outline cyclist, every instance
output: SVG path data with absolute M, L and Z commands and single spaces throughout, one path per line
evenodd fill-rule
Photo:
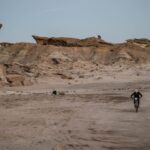
M 138 102 L 138 106 L 140 103 L 140 98 L 142 98 L 142 94 L 140 93 L 138 89 L 134 89 L 136 90 L 131 94 L 131 97 L 134 101 L 134 105 L 135 103 L 135 98 L 137 98 Z

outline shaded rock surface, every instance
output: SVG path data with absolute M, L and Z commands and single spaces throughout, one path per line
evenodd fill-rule
M 5 69 L 4 65 L 0 64 L 0 86 L 7 84 L 6 73 L 6 67 Z
M 19 86 L 24 85 L 24 80 L 25 80 L 24 76 L 16 74 L 10 74 L 6 76 L 6 78 L 8 82 L 11 86 Z

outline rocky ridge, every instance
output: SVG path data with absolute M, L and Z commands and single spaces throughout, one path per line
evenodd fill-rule
M 64 79 L 70 80 L 74 79 L 74 73 L 85 68 L 87 66 L 93 64 L 97 66 L 103 65 L 112 66 L 126 65 L 129 67 L 135 64 L 145 64 L 150 62 L 150 40 L 146 39 L 134 39 L 128 40 L 124 43 L 114 44 L 106 42 L 100 38 L 93 37 L 84 39 L 64 38 L 53 38 L 41 37 L 33 36 L 37 43 L 36 44 L 32 43 L 14 43 L 16 44 L 8 43 L 1 43 L 0 50 L 0 85 L 3 86 L 7 85 L 10 86 L 17 86 L 30 85 L 38 81 L 38 79 L 42 77 L 46 77 L 50 78 L 57 77 Z M 84 66 L 83 68 L 80 66 Z

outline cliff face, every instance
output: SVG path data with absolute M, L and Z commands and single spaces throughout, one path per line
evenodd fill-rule
M 149 47 L 150 47 L 150 40 L 146 39 L 131 39 L 126 41 L 128 42 L 128 43 L 133 45 L 137 45 L 144 48 Z
M 39 39 L 39 44 L 24 43 L 8 44 L 2 44 L 0 48 L 0 85 L 7 85 L 11 86 L 22 85 L 29 85 L 35 82 L 38 78 L 43 77 L 53 78 L 55 76 L 60 76 L 64 79 L 72 79 L 71 75 L 74 71 L 74 66 L 78 65 L 77 66 L 76 70 L 80 70 L 84 69 L 79 65 L 84 63 L 84 66 L 88 66 L 88 64 L 105 65 L 110 65 L 110 66 L 114 65 L 118 66 L 122 65 L 126 65 L 130 67 L 134 64 L 143 64 L 150 63 L 150 44 L 149 40 L 145 39 L 128 40 L 126 43 L 118 44 L 110 44 L 100 39 L 94 38 L 89 38 L 81 40 L 77 39 L 69 38 L 37 38 L 37 43 Z M 43 44 L 46 40 L 51 43 Z M 69 76 L 63 73 L 65 70 Z
M 32 36 L 34 40 L 35 40 L 37 44 L 44 45 L 48 45 L 48 39 L 49 38 L 45 37 L 33 36 L 35 35 Z

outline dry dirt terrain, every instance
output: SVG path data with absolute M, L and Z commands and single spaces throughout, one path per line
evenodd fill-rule
M 0 98 L 0 150 L 50 150 L 57 144 L 61 145 L 62 149 L 67 150 L 142 150 L 150 150 L 150 101 L 149 99 L 150 81 L 143 81 L 141 82 L 126 82 L 96 83 L 82 84 L 58 86 L 60 90 L 64 90 L 67 95 L 60 95 L 52 96 L 50 91 L 54 88 L 49 85 L 42 91 L 37 90 L 42 88 L 39 87 L 34 89 L 33 87 L 15 88 L 6 88 L 2 90 Z M 140 108 L 138 113 L 135 112 L 130 96 L 132 90 L 137 87 L 141 88 L 143 95 Z

